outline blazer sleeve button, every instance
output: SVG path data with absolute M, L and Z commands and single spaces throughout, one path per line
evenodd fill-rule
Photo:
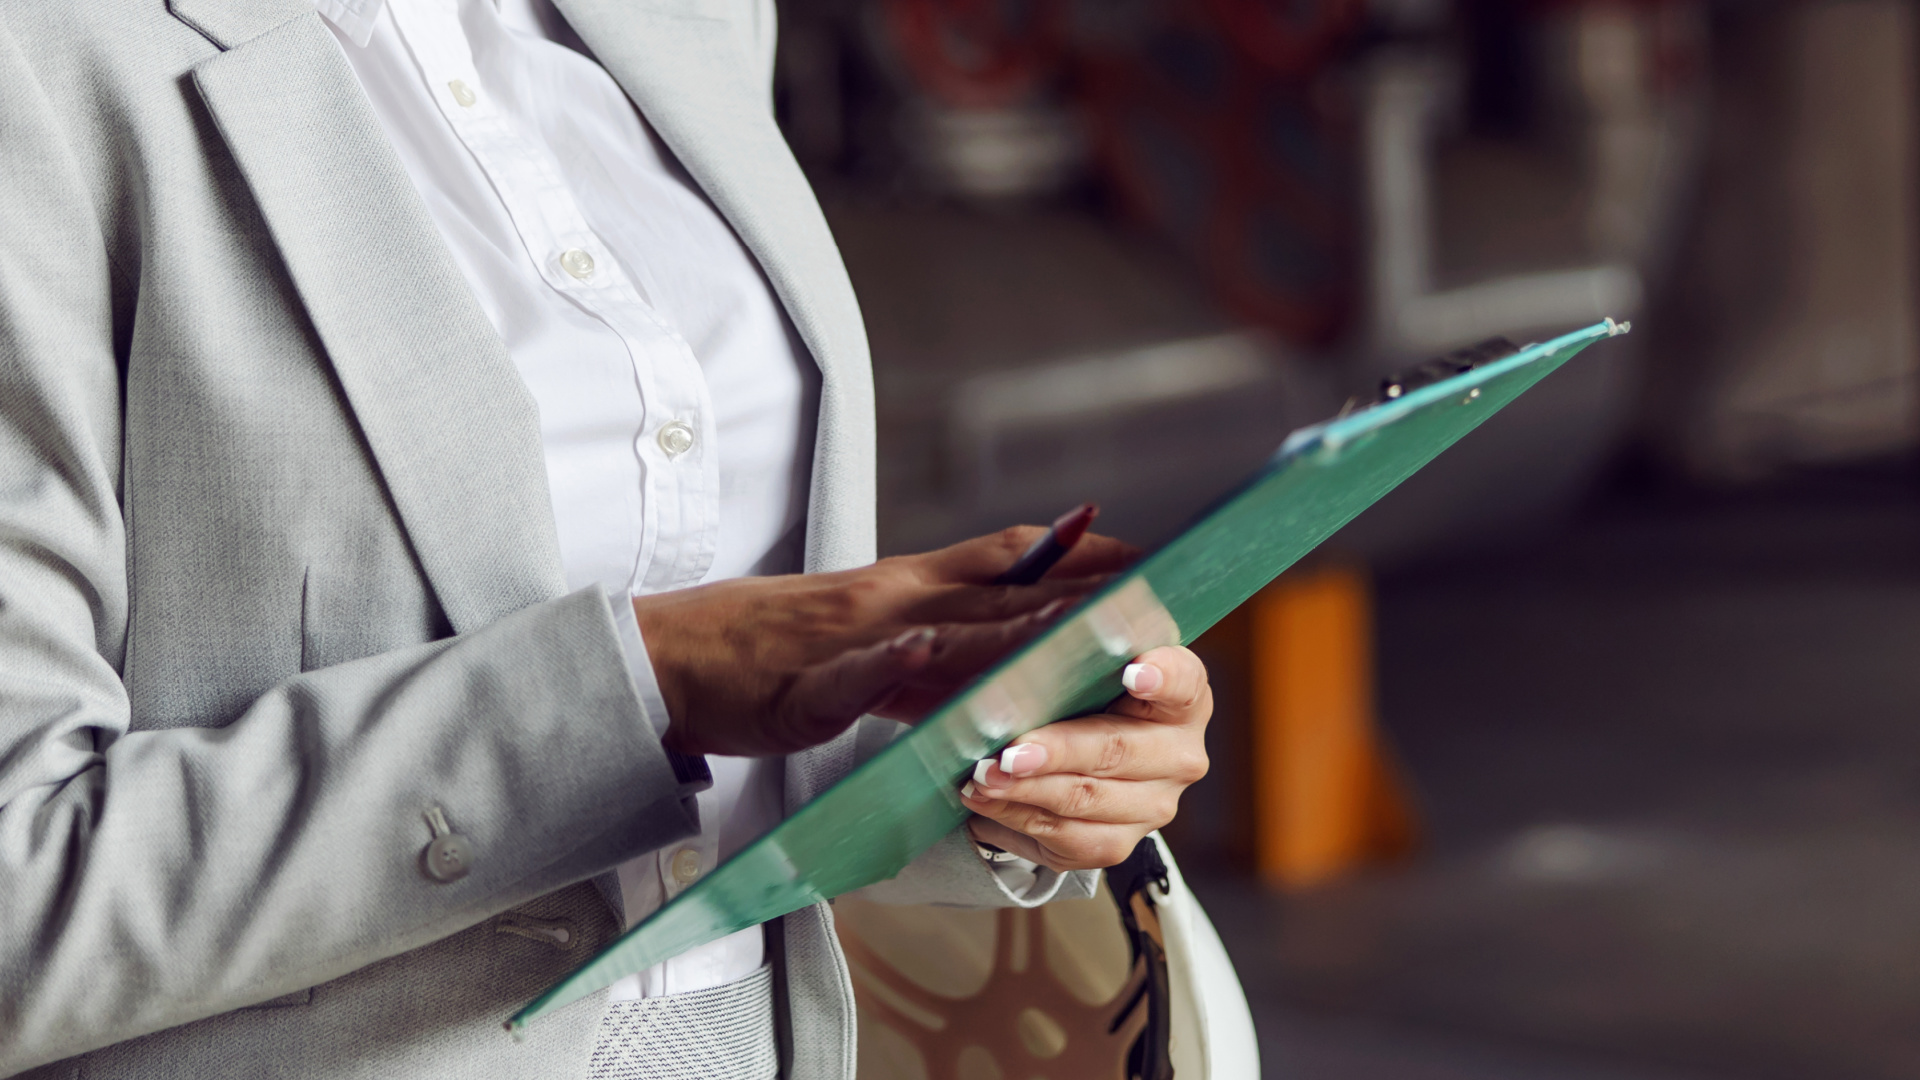
M 450 833 L 433 840 L 424 851 L 424 863 L 427 874 L 439 882 L 452 882 L 468 876 L 474 861 L 473 846 L 467 838 L 457 833 Z
M 451 831 L 442 808 L 434 807 L 425 814 L 433 838 L 422 854 L 422 863 L 425 873 L 434 880 L 445 883 L 463 879 L 471 870 L 475 857 L 473 845 L 465 836 Z

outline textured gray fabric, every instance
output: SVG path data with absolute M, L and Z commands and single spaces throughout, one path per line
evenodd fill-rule
M 307 15 L 194 67 L 192 79 L 241 170 L 370 450 L 432 590 L 456 633 L 483 626 L 502 611 L 537 602 L 564 590 L 540 445 L 536 405 L 440 238 L 359 87 L 317 16 Z M 514 551 L 516 556 L 476 573 L 476 551 Z M 404 340 L 404 362 L 398 362 L 393 326 L 433 328 Z M 353 218 L 335 214 L 344 194 L 364 209 Z
M 583 1077 L 605 998 L 542 1021 L 521 1045 L 498 1031 L 507 1013 L 612 936 L 613 918 L 588 878 L 695 829 L 628 679 L 605 599 L 590 591 L 563 597 L 531 403 L 380 131 L 332 37 L 301 0 L 99 0 L 0 5 L 0 1075 L 129 1077 L 511 1080 Z M 860 565 L 873 556 L 871 385 L 858 311 L 823 220 L 772 123 L 768 97 L 772 20 L 769 0 L 562 0 L 562 7 L 755 252 L 824 376 L 805 558 L 810 571 Z M 845 1080 L 853 1071 L 852 992 L 825 905 L 783 919 L 773 954 L 787 1075 L 803 1080 Z M 473 872 L 447 884 L 423 874 L 427 811 L 437 808 L 475 847 Z M 853 764 L 855 736 L 790 760 L 788 801 L 804 801 Z M 902 879 L 982 883 L 978 861 L 946 849 Z M 565 920 L 569 949 L 499 928 L 508 917 Z
M 781 932 L 775 936 L 782 944 L 775 963 L 780 1004 L 785 1008 L 782 1051 L 782 1075 L 791 1078 L 831 1077 L 852 1080 L 856 1063 L 853 990 L 850 971 L 834 931 L 831 905 L 822 903 L 791 913 L 780 920 Z
M 544 481 L 524 394 L 372 122 L 335 44 L 309 12 L 224 55 L 156 0 L 80 5 L 10 5 L 0 12 L 0 1074 L 118 1042 L 86 1063 L 92 1075 L 257 1075 L 293 1049 L 302 1075 L 579 1076 L 594 1023 L 556 1023 L 543 1052 L 514 1048 L 497 1030 L 505 1012 L 571 965 L 547 962 L 512 980 L 489 971 L 500 948 L 527 948 L 469 928 L 693 831 L 627 676 L 604 598 L 560 595 Z M 438 806 L 478 852 L 472 874 L 444 885 L 421 873 L 426 811 Z M 366 330 L 334 333 L 351 303 L 330 293 L 358 288 Z M 313 1006 L 232 1012 L 317 985 Z
M 480 1077 L 489 1080 L 579 1080 L 587 1074 L 589 1054 L 607 1004 L 603 994 L 549 1017 L 523 1044 L 512 1041 L 499 1027 L 504 1017 L 614 938 L 617 928 L 611 913 L 590 885 L 580 884 L 529 903 L 428 946 L 379 962 L 312 989 L 310 999 L 298 1004 L 247 1008 L 108 1047 L 71 1062 L 87 1080 L 413 1080 L 420 1078 Z M 503 930 L 533 920 L 570 929 L 568 946 Z
M 779 1072 L 771 967 L 763 967 L 759 972 L 733 983 L 694 992 L 609 1003 L 589 1065 L 588 1080 L 770 1080 Z

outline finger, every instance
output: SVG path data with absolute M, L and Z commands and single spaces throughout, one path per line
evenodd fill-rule
M 1157 827 L 1173 819 L 1180 794 L 1186 785 L 1167 781 L 1143 781 L 1106 779 L 1074 774 L 1057 774 L 1010 781 L 1005 787 L 990 787 L 971 781 L 963 790 L 963 798 L 1009 803 L 1047 812 L 1059 818 L 1110 824 L 1141 824 Z
M 992 623 L 940 627 L 927 662 L 901 687 L 900 692 L 879 709 L 878 715 L 912 722 L 949 698 L 953 691 L 1046 630 L 1072 605 L 1063 599 L 1016 619 Z
M 1138 547 L 1115 538 L 1089 532 L 1048 572 L 1045 579 L 1107 576 L 1123 571 L 1138 561 L 1142 553 Z
M 1059 856 L 1047 850 L 1036 840 L 984 817 L 975 816 L 968 819 L 968 832 L 974 840 L 994 846 L 1034 862 L 1060 869 L 1066 869 L 1052 861 Z
M 1115 865 L 1127 859 L 1137 842 L 1152 829 L 1140 824 L 1113 824 L 1063 819 L 1041 810 L 1012 803 L 985 803 L 966 799 L 968 807 L 980 816 L 970 822 L 970 831 L 981 840 L 1059 870 L 1096 869 Z
M 1192 727 L 1130 717 L 1105 714 L 1052 723 L 1022 735 L 1001 753 L 997 761 L 975 775 L 988 788 L 1004 788 L 1019 778 L 1050 775 L 1068 775 L 1129 780 L 1168 780 L 1190 785 L 1204 776 L 1209 766 L 1203 734 Z
M 880 644 L 844 652 L 833 659 L 804 669 L 786 690 L 773 716 L 773 730 L 763 732 L 767 746 L 744 751 L 720 749 L 707 752 L 761 754 L 798 751 L 836 736 L 860 716 L 880 709 L 931 661 L 938 634 L 933 628 L 916 628 Z
M 1072 597 L 1061 597 L 1019 617 L 999 621 L 940 626 L 929 663 L 921 672 L 926 679 L 970 678 L 1053 626 L 1073 605 Z
M 932 587 L 903 607 L 901 617 L 916 624 L 992 622 L 1017 617 L 1039 609 L 1058 599 L 1078 599 L 1103 585 L 1105 578 L 1076 578 L 1072 579 L 1048 579 L 1029 586 L 945 585 Z
M 1008 569 L 1048 530 L 1040 526 L 1022 525 L 1006 529 L 931 552 L 909 557 L 919 572 L 930 582 L 961 584 L 986 584 Z M 1115 573 L 1139 557 L 1138 548 L 1096 533 L 1087 533 L 1057 565 L 1047 577 L 1085 577 Z
M 1195 654 L 1183 647 L 1169 646 L 1154 649 L 1142 655 L 1122 671 L 1122 682 L 1128 693 L 1114 702 L 1110 709 L 1114 713 L 1169 723 L 1204 723 L 1211 715 L 1212 696 L 1205 666 Z

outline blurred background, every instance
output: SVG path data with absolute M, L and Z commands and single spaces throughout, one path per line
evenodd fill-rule
M 1588 351 L 1451 451 L 1201 642 L 1220 689 L 1212 775 L 1191 793 L 1169 837 L 1234 956 L 1252 1001 L 1269 1077 L 1342 1079 L 1920 1078 L 1920 505 L 1916 505 L 1916 15 L 1896 0 L 781 0 L 778 113 L 841 242 L 871 330 L 880 415 L 882 551 L 919 550 L 1098 499 L 1104 529 L 1145 545 L 1164 538 L 1301 424 L 1324 418 L 1407 363 L 1499 333 L 1525 344 L 1613 315 L 1635 330 Z

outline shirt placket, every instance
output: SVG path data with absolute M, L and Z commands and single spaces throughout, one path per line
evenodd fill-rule
M 644 413 L 632 447 L 640 463 L 642 526 L 630 590 L 651 592 L 697 584 L 707 572 L 718 546 L 719 510 L 717 434 L 704 375 L 689 345 L 657 312 L 590 227 L 551 156 L 542 145 L 522 135 L 511 118 L 486 93 L 460 24 L 455 0 L 390 0 L 394 21 L 425 78 L 438 109 L 491 182 L 543 282 L 614 331 L 627 349 Z
M 716 865 L 718 860 L 718 836 L 714 830 L 705 830 L 672 847 L 658 851 L 654 856 L 660 885 L 661 905 L 669 902 L 690 887 Z M 663 965 L 660 993 L 674 993 L 680 988 L 672 985 L 674 974 L 692 974 L 692 972 L 678 973 L 669 969 L 672 965 Z

